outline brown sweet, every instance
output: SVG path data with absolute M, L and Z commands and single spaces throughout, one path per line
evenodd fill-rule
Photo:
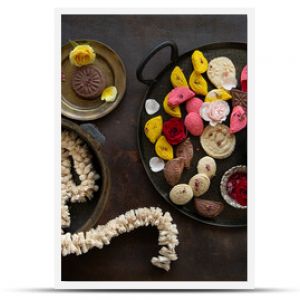
M 242 106 L 245 110 L 247 113 L 247 92 L 244 92 L 237 89 L 232 89 L 230 92 L 232 96 L 232 102 L 233 106 Z
M 214 218 L 216 217 L 223 211 L 224 207 L 223 203 L 211 200 L 204 200 L 199 198 L 195 198 L 195 207 L 199 215 L 200 215 L 207 218 Z
M 176 157 L 183 157 L 184 159 L 184 165 L 186 168 L 190 168 L 191 163 L 193 156 L 193 146 L 189 138 L 186 139 L 186 140 L 177 146 L 176 151 Z
M 91 65 L 87 65 L 79 68 L 73 73 L 71 83 L 73 89 L 78 96 L 85 99 L 94 99 L 100 96 L 102 92 L 106 85 L 106 80 L 104 74 L 97 68 Z
M 180 180 L 184 167 L 184 161 L 185 161 L 183 157 L 179 157 L 168 161 L 165 166 L 164 171 L 164 175 L 167 182 L 170 186 L 173 186 L 177 184 Z

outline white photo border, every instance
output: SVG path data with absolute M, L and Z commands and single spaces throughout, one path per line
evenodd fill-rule
M 115 290 L 119 289 L 126 290 L 157 290 L 162 289 L 177 290 L 224 289 L 254 289 L 254 207 L 249 203 L 247 208 L 248 212 L 247 243 L 247 281 L 139 281 L 61 281 L 61 274 L 60 227 L 60 201 L 56 200 L 60 198 L 60 151 L 61 117 L 61 110 L 60 101 L 54 101 L 55 109 L 55 128 L 56 132 L 55 137 L 55 176 L 56 187 L 55 208 L 55 229 L 54 233 L 55 237 L 55 289 L 86 289 Z M 108 14 L 177 14 L 206 15 L 233 14 L 242 14 L 247 15 L 247 50 L 248 78 L 248 124 L 247 128 L 248 132 L 247 166 L 248 178 L 248 197 L 255 200 L 254 177 L 254 17 L 254 8 L 197 8 L 120 8 L 116 9 L 100 8 L 59 8 L 55 9 L 55 94 L 55 100 L 61 99 L 61 72 L 60 68 L 61 64 L 61 16 L 69 14 L 86 15 L 91 14 L 95 15 Z

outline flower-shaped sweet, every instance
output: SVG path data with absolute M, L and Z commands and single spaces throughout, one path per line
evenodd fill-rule
M 209 122 L 211 126 L 214 126 L 221 123 L 226 120 L 227 117 L 230 111 L 230 107 L 229 107 L 228 103 L 222 100 L 217 100 L 219 101 L 207 102 L 203 103 L 200 110 L 200 114 L 201 116 L 204 120 Z
M 163 127 L 163 133 L 165 136 L 168 142 L 172 145 L 176 145 L 182 142 L 187 136 L 187 134 L 182 119 L 176 118 L 172 118 L 167 121 L 164 122 Z

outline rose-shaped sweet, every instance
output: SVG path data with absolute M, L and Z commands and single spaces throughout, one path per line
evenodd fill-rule
M 180 143 L 184 140 L 186 139 L 187 135 L 182 119 L 176 118 L 172 118 L 167 121 L 164 122 L 163 127 L 163 132 L 168 142 L 172 145 L 176 145 Z
M 70 52 L 69 57 L 71 64 L 76 65 L 74 66 L 80 67 L 89 64 L 93 63 L 95 59 L 96 55 L 93 48 L 91 46 L 87 45 L 78 45 Z
M 211 126 L 214 126 L 225 121 L 230 111 L 230 107 L 229 107 L 228 103 L 222 100 L 219 100 L 211 102 L 206 102 L 201 106 L 200 113 L 201 116 L 204 120 L 209 122 Z

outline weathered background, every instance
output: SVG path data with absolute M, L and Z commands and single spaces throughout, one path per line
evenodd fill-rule
M 115 16 L 91 15 L 64 15 L 62 19 L 62 45 L 70 40 L 83 39 L 98 40 L 107 44 L 117 52 L 124 62 L 127 70 L 127 91 L 123 100 L 116 110 L 102 119 L 93 122 L 107 138 L 104 150 L 111 172 L 112 184 L 111 194 L 104 212 L 99 220 L 99 224 L 105 223 L 109 220 L 130 209 L 146 206 L 159 206 L 165 211 L 170 211 L 180 231 L 180 244 L 177 248 L 179 260 L 173 263 L 171 271 L 166 272 L 150 265 L 150 258 L 157 253 L 159 248 L 157 244 L 157 230 L 153 228 L 142 228 L 129 234 L 123 235 L 112 241 L 111 245 L 100 251 L 95 249 L 84 255 L 77 257 L 72 255 L 62 259 L 62 280 L 90 280 L 94 281 L 127 280 L 137 280 L 170 281 L 174 280 L 191 281 L 247 281 L 247 231 L 244 227 L 239 229 L 214 227 L 196 222 L 181 214 L 166 203 L 157 193 L 149 181 L 138 156 L 136 141 L 136 128 L 138 109 L 147 87 L 136 80 L 135 73 L 138 63 L 151 48 L 162 41 L 171 39 L 177 43 L 180 54 L 207 43 L 229 41 L 247 42 L 247 16 L 231 15 L 166 16 L 162 15 Z M 157 55 L 146 70 L 148 77 L 154 76 L 169 60 L 169 48 Z

